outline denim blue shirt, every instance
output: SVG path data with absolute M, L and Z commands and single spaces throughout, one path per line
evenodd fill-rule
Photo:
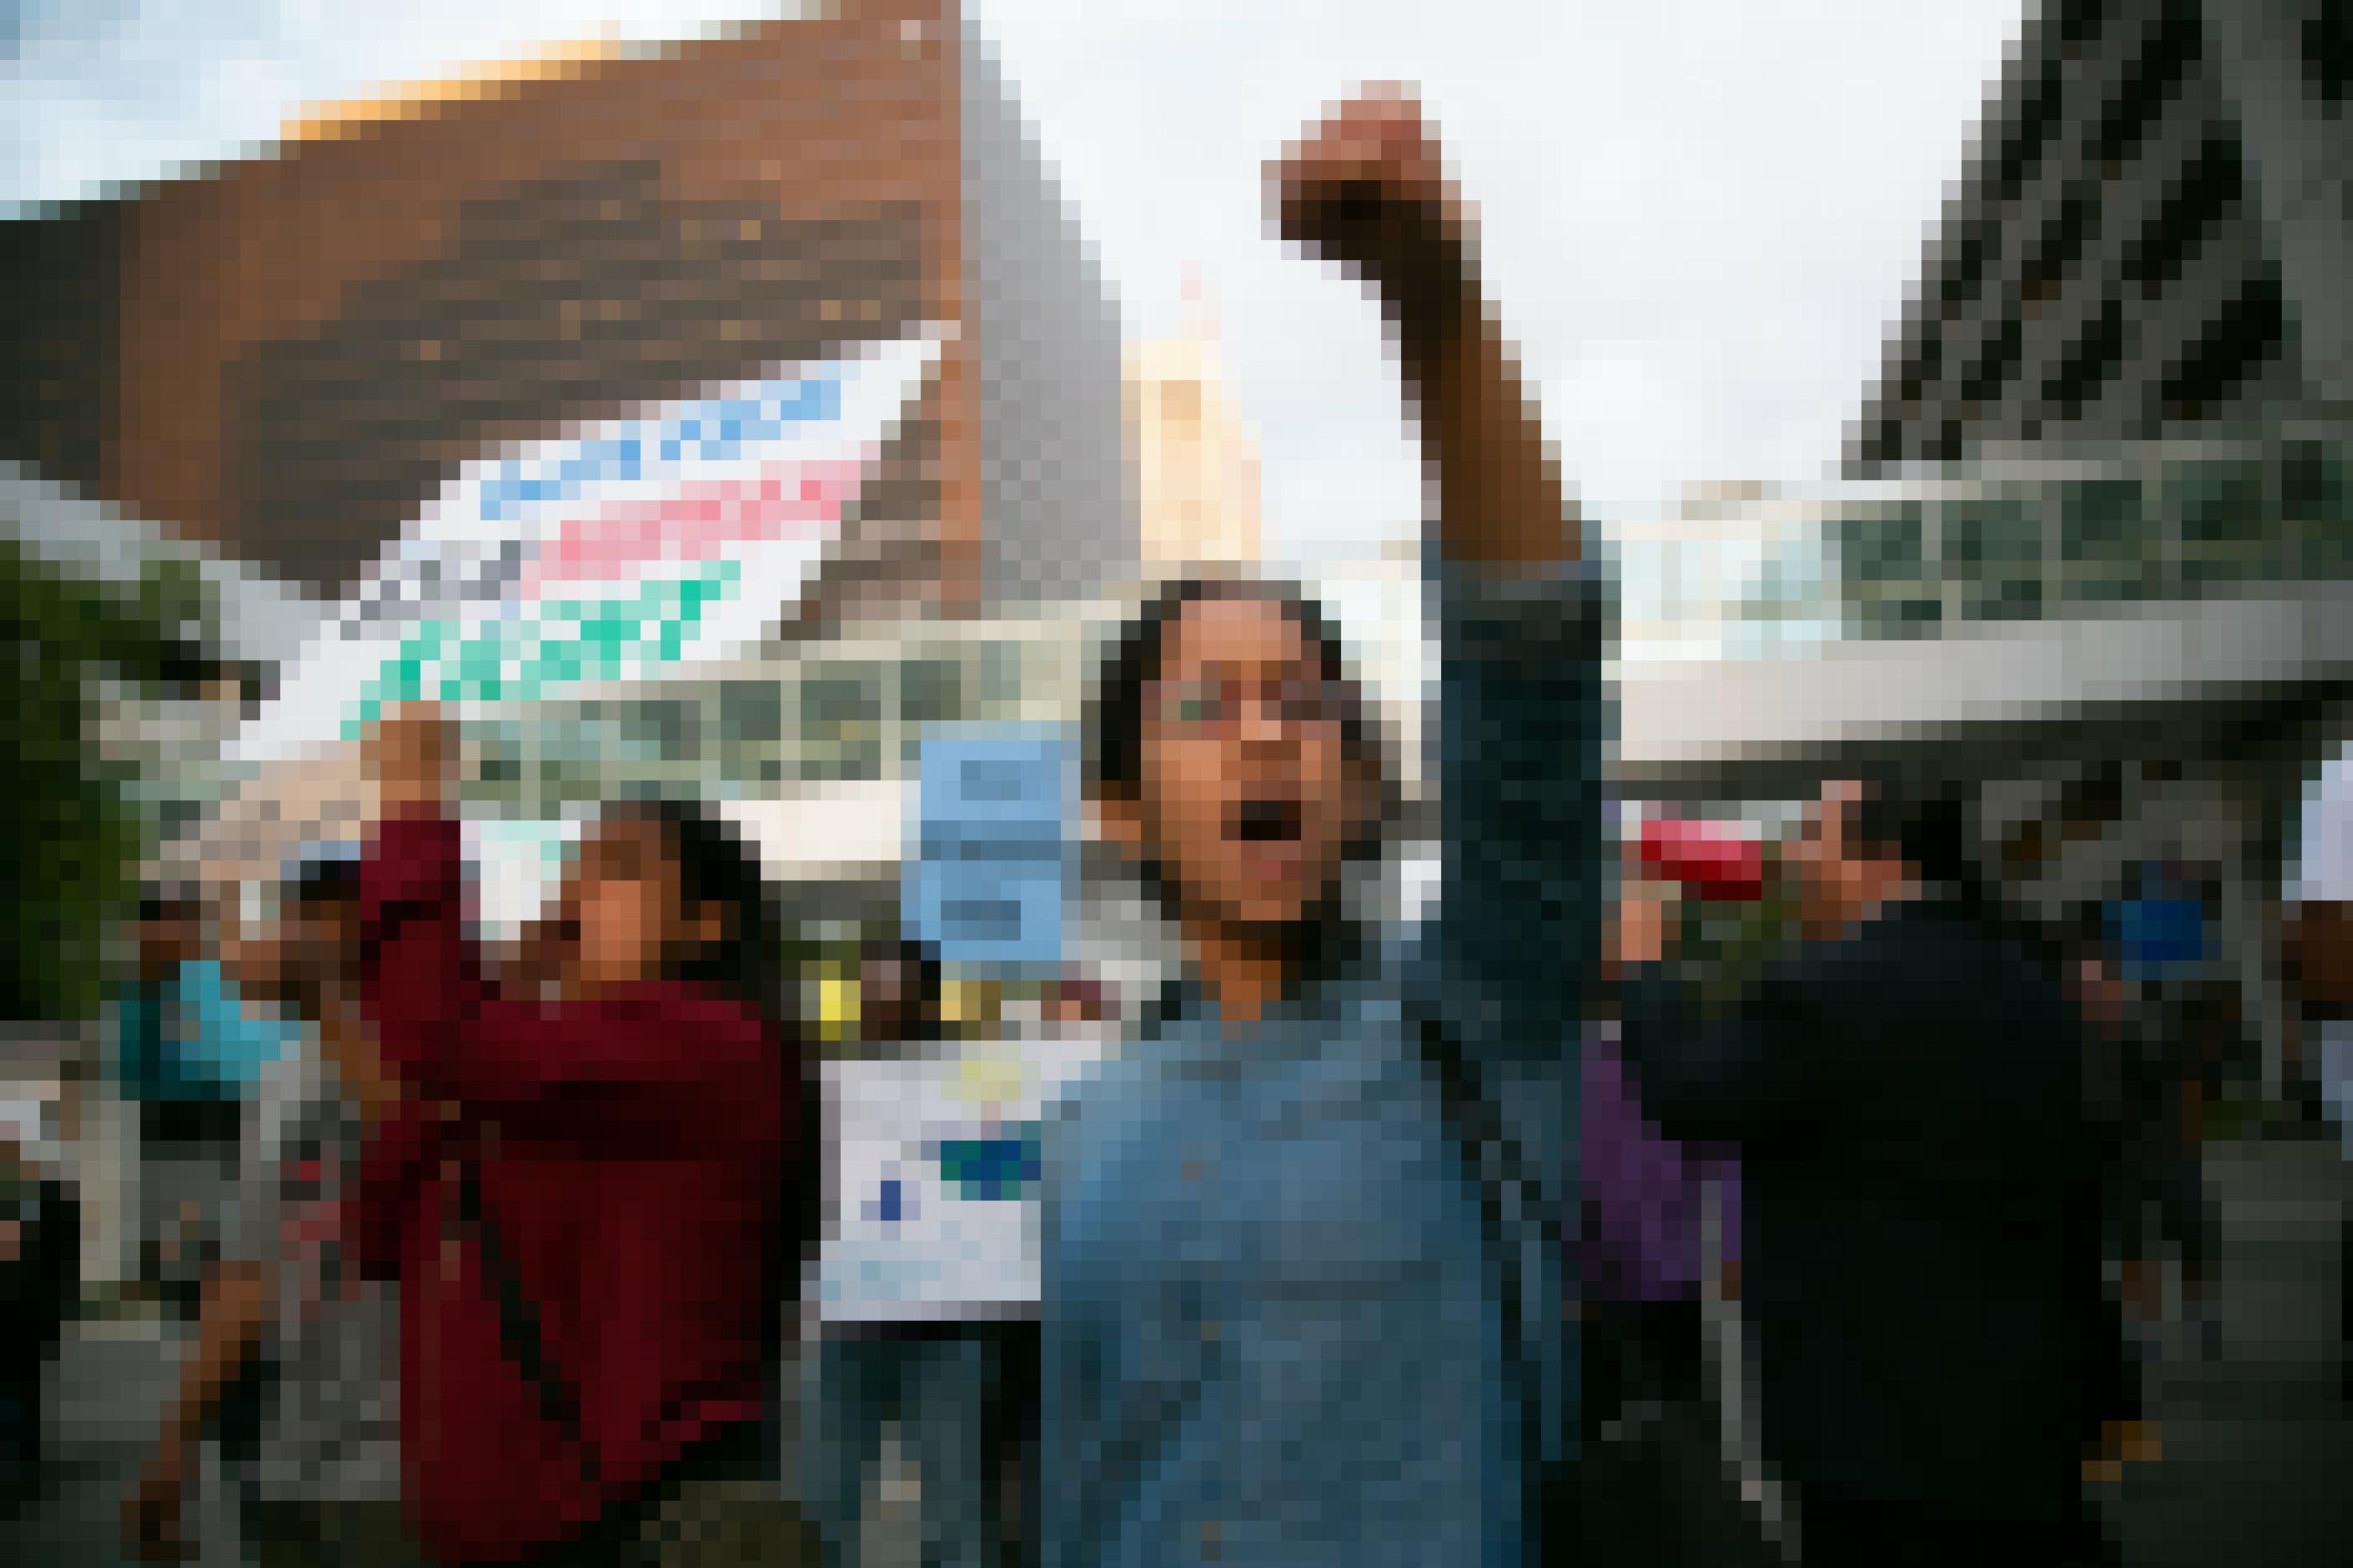
M 1440 578 L 1440 708 L 1433 727 L 1443 836 L 1439 905 L 1408 942 L 1381 949 L 1235 1029 L 1198 1002 L 1133 1045 L 1066 1104 L 1049 1134 L 1043 1258 L 1040 1528 L 1046 1566 L 1516 1564 L 1525 1551 L 1523 1432 L 1565 1458 L 1574 1429 L 1573 1356 L 1561 1308 L 1566 1264 L 1523 1214 L 1502 1228 L 1517 1255 L 1536 1371 L 1508 1379 L 1503 1265 L 1481 1219 L 1479 1191 L 1423 1053 L 1417 1019 L 1435 1018 L 1451 1036 L 1535 1173 L 1556 1183 L 1540 1199 L 1559 1217 L 1575 1179 L 1575 1021 L 1599 910 L 1599 597 L 1582 570 L 1536 582 Z

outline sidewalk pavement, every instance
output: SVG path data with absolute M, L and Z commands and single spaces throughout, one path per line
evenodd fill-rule
M 2353 1408 L 2343 1398 L 2338 1300 L 2342 1219 L 2353 1199 L 2353 1176 L 2335 1139 L 2269 1139 L 2209 1142 L 2204 1162 L 2208 1194 L 2219 1205 L 2222 1244 L 2213 1303 L 2221 1329 L 2219 1358 L 2198 1360 L 2193 1335 L 2178 1320 L 2167 1322 L 2145 1405 L 2155 1425 L 2156 1457 L 2123 1466 L 2122 1477 L 2096 1491 L 2129 1568 L 2282 1568 L 2348 1559 L 2353 1545 Z
M 0 1562 L 28 1568 L 125 1568 L 135 1561 L 122 1555 L 119 1508 L 153 1447 L 163 1409 L 176 1378 L 181 1330 L 151 1319 L 86 1321 L 71 1326 L 51 1373 L 47 1408 L 49 1481 L 43 1495 L 17 1520 L 0 1524 Z M 237 1568 L 243 1557 L 234 1510 L 212 1447 L 206 1444 L 186 1523 L 197 1551 L 193 1568 Z
M 2157 1450 L 2095 1491 L 2127 1568 L 2283 1568 L 2344 1559 L 2353 1531 L 2353 1407 L 2342 1398 L 2337 1299 L 2342 1219 L 2353 1203 L 2353 1175 L 2335 1141 L 2269 1139 L 2210 1143 L 2205 1176 L 2221 1214 L 2222 1247 L 2214 1300 L 2221 1328 L 2220 1358 L 2198 1361 L 2192 1337 L 2169 1323 L 2147 1403 Z M 0 1525 L 0 1562 L 33 1568 L 113 1568 L 121 1563 L 117 1510 L 146 1456 L 176 1368 L 180 1331 L 148 1319 L 77 1323 L 53 1371 L 48 1413 L 54 1465 L 48 1491 L 21 1519 Z M 189 1521 L 198 1547 L 197 1568 L 234 1568 L 242 1559 L 234 1510 L 209 1447 Z M 902 1496 L 912 1479 L 893 1468 L 876 1496 L 878 1563 L 906 1556 Z

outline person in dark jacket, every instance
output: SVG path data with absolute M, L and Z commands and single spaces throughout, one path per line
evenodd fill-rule
M 2098 1412 L 2104 1330 L 2098 1226 L 2102 1151 L 2084 1106 L 2082 1028 L 2047 958 L 2005 931 L 1972 878 L 1958 797 L 1891 779 L 1827 787 L 1798 850 L 1808 943 L 1767 970 L 1748 1005 L 1717 1024 L 1694 1019 L 1651 963 L 1635 966 L 1621 1002 L 1625 1044 L 1647 1107 L 1670 1136 L 1737 1143 L 1743 1166 L 1746 1300 L 1756 1346 L 1761 1453 L 1795 1496 L 1806 1563 L 2074 1563 L 2097 1543 L 2082 1521 L 2081 1460 Z
M 0 1518 L 5 1518 L 37 1492 L 41 1477 L 42 1389 L 45 1366 L 55 1359 L 79 1287 L 79 1212 L 67 1185 L 42 1172 L 8 1132 L 0 1131 Z

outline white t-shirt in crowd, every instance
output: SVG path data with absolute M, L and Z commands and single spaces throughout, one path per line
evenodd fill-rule
M 237 1248 L 244 1258 L 263 1264 L 278 1285 L 266 1344 L 273 1363 L 252 1478 L 255 1496 L 272 1502 L 375 1502 L 397 1500 L 400 1495 L 395 1295 L 390 1286 L 360 1279 L 343 1236 L 343 1204 L 355 1180 L 364 1128 L 359 1114 L 309 1034 L 265 1073 L 248 1121 L 243 1163 Z
M 2284 895 L 2293 901 L 2353 902 L 2353 745 L 2347 746 L 2306 782 L 2299 835 Z M 2318 1021 L 2307 1033 L 2307 1064 L 2344 1140 L 2346 1157 L 2353 1161 L 2353 1019 Z
M 2300 826 L 2284 896 L 2293 901 L 2353 901 L 2353 745 L 2347 746 L 2304 783 Z

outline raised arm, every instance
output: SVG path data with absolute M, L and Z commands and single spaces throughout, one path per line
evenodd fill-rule
M 1419 994 L 1474 1060 L 1554 1071 L 1573 1053 L 1599 901 L 1599 820 L 1602 710 L 1599 681 L 1603 602 L 1583 563 L 1558 470 L 1494 314 L 1482 301 L 1471 216 L 1416 101 L 1396 88 L 1375 89 L 1333 111 L 1270 170 L 1275 214 L 1285 237 L 1325 261 L 1336 261 L 1377 292 L 1401 358 L 1405 394 L 1435 480 L 1435 536 L 1427 553 L 1436 584 L 1440 679 L 1432 732 L 1442 841 L 1439 910 L 1422 931 Z M 1546 1099 L 1508 1069 L 1493 1087 L 1500 1101 Z M 1565 1105 L 1552 1105 L 1543 1120 L 1566 1123 Z
M 425 1100 L 445 1102 L 444 1119 L 487 1113 L 510 1127 L 602 1144 L 630 1132 L 683 1135 L 729 1085 L 771 1084 L 775 1055 L 757 1020 L 715 998 L 545 1002 L 536 996 L 503 995 L 486 974 L 480 948 L 469 934 L 459 828 L 439 805 L 448 740 L 438 715 L 410 711 L 385 721 L 371 737 L 370 751 L 384 815 L 361 870 L 362 991 L 384 1063 L 399 1084 Z
M 1337 262 L 1375 289 L 1395 336 L 1406 393 L 1437 492 L 1440 554 L 1453 566 L 1540 567 L 1576 561 L 1580 548 L 1560 472 L 1497 315 L 1482 297 L 1472 211 L 1446 170 L 1438 143 L 1416 100 L 1399 87 L 1378 87 L 1336 109 L 1270 170 L 1276 216 L 1283 237 L 1325 260 Z
M 1406 1003 L 1464 1062 L 1518 1157 L 1510 1248 L 1515 1255 L 1534 1414 L 1547 1461 L 1565 1458 L 1574 1434 L 1571 1351 L 1553 1307 L 1568 1294 L 1564 1248 L 1576 1186 L 1577 1048 L 1599 904 L 1599 774 L 1604 712 L 1599 680 L 1604 605 L 1582 557 L 1555 458 L 1478 277 L 1470 216 L 1417 104 L 1400 89 L 1377 89 L 1334 111 L 1272 170 L 1276 211 L 1284 237 L 1351 271 L 1377 292 L 1399 354 L 1405 396 L 1419 434 L 1438 511 L 1424 558 L 1437 591 L 1440 676 L 1434 758 L 1442 843 L 1438 910 L 1419 932 Z
M 452 738 L 444 716 L 430 704 L 412 704 L 378 721 L 363 739 L 365 767 L 376 792 L 379 818 L 360 870 L 361 989 L 364 1009 L 387 1068 L 429 1100 L 457 1100 L 475 1085 L 449 1081 L 470 1073 L 483 1010 L 491 998 L 478 951 L 467 931 L 459 833 L 445 805 L 450 783 Z

